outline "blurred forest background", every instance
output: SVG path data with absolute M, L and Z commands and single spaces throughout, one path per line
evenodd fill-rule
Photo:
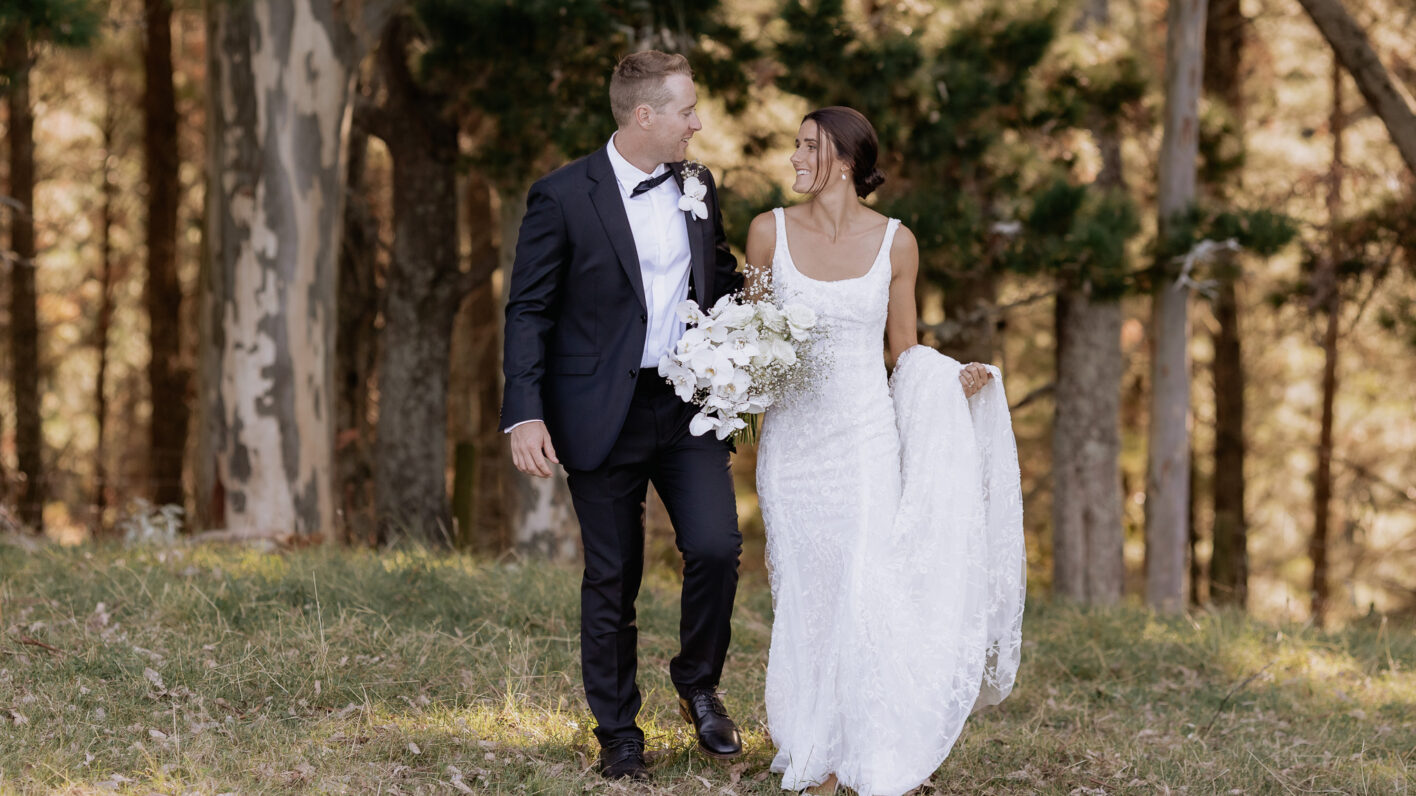
M 958 359 L 999 363 L 1014 410 L 1033 589 L 1100 604 L 1134 595 L 1166 611 L 1207 603 L 1238 605 L 1263 618 L 1342 622 L 1370 614 L 1416 615 L 1416 136 L 1416 5 L 1408 0 L 967 0 L 950 4 L 916 0 L 519 0 L 0 0 L 2 126 L 0 490 L 8 532 L 67 542 L 184 533 L 275 542 L 429 546 L 574 560 L 579 537 L 563 480 L 535 481 L 514 473 L 498 430 L 502 303 L 527 186 L 546 171 L 603 145 L 613 130 L 606 81 L 618 57 L 648 46 L 687 54 L 695 69 L 704 128 L 689 149 L 720 181 L 729 236 L 740 251 L 752 214 L 791 201 L 788 156 L 801 115 L 817 105 L 850 104 L 877 124 L 887 182 L 870 202 L 912 227 L 922 244 L 922 338 Z M 753 492 L 753 451 L 737 455 L 746 570 L 761 573 L 762 530 Z M 650 500 L 651 558 L 678 560 L 662 507 Z

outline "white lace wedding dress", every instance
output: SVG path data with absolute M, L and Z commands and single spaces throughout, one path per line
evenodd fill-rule
M 1007 697 L 1019 665 L 1025 580 L 1018 465 L 1000 374 L 967 400 L 957 379 L 961 364 L 921 345 L 905 351 L 887 383 L 882 346 L 891 274 L 889 252 L 899 221 L 890 219 L 880 251 L 864 276 L 838 281 L 817 281 L 799 272 L 789 252 L 783 212 L 779 207 L 771 275 L 779 298 L 810 305 L 819 317 L 813 386 L 776 404 L 766 413 L 758 451 L 757 486 L 766 532 L 774 617 L 766 684 L 767 717 L 783 788 L 796 790 L 836 774 L 841 784 L 869 796 L 897 796 L 927 781 L 949 753 L 971 711 Z

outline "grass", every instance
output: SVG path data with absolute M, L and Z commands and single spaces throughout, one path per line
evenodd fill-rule
M 770 596 L 758 575 L 744 580 L 734 621 L 734 643 L 723 685 L 727 705 L 746 730 L 746 755 L 730 765 L 693 754 L 691 734 L 676 714 L 666 667 L 676 645 L 678 584 L 669 571 L 650 574 L 641 597 L 641 682 L 655 783 L 645 788 L 606 783 L 593 772 L 596 749 L 580 687 L 577 644 L 578 572 L 567 568 L 490 564 L 463 557 L 316 549 L 277 555 L 234 548 L 49 548 L 30 553 L 0 545 L 0 793 L 376 792 L 778 794 L 761 697 L 770 622 Z M 1230 612 L 1161 620 L 1136 607 L 1086 611 L 1033 599 L 1025 625 L 1024 663 L 1016 690 L 1003 705 L 975 716 L 929 788 L 941 793 L 1411 793 L 1416 769 L 1416 635 L 1376 620 L 1335 633 L 1260 624 Z

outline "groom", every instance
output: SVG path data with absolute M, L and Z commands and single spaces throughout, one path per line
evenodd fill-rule
M 723 759 L 741 754 L 740 734 L 715 693 L 728 647 L 741 543 L 726 441 L 687 433 L 695 408 L 679 399 L 656 369 L 684 331 L 674 307 L 688 297 L 707 307 L 743 283 L 724 236 L 712 176 L 683 161 L 690 138 L 700 129 L 691 69 L 684 56 L 645 50 L 625 57 L 613 72 L 608 93 L 618 129 L 605 147 L 538 180 L 530 190 L 516 250 L 506 313 L 502 428 L 509 432 L 514 463 L 523 473 L 548 478 L 553 463 L 564 464 L 582 535 L 585 563 L 582 590 L 581 638 L 583 677 L 606 778 L 647 779 L 643 733 L 635 722 L 642 703 L 638 688 L 635 603 L 643 573 L 644 503 L 651 480 L 667 507 L 684 561 L 679 654 L 669 663 L 682 714 L 695 728 L 700 749 Z

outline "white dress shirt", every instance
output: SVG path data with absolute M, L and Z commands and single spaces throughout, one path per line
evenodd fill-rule
M 644 287 L 648 318 L 646 339 L 640 367 L 656 369 L 662 356 L 672 352 L 685 326 L 678 318 L 674 308 L 687 297 L 691 268 L 691 257 L 685 213 L 677 207 L 682 192 L 672 177 L 637 197 L 631 197 L 632 190 L 642 181 L 659 175 L 669 168 L 660 163 L 653 173 L 644 173 L 628 161 L 617 151 L 613 134 L 606 149 L 619 187 L 634 240 Z
M 613 134 L 606 148 L 619 188 L 633 237 L 645 293 L 648 320 L 645 343 L 640 362 L 641 368 L 656 369 L 662 356 L 673 350 L 685 327 L 674 312 L 678 304 L 687 298 L 691 271 L 691 252 L 689 244 L 686 213 L 677 206 L 682 193 L 675 179 L 671 177 L 652 189 L 633 198 L 630 194 L 641 181 L 657 176 L 669 168 L 660 163 L 653 173 L 644 173 L 628 161 L 617 151 Z M 526 423 L 535 421 L 527 420 L 509 427 L 507 433 Z

